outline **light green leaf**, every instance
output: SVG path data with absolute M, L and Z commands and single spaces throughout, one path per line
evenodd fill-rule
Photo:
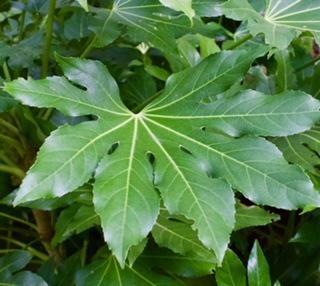
M 230 250 L 229 249 L 226 253 L 226 254 L 221 267 L 217 268 L 215 275 L 215 277 L 218 286 L 245 286 L 247 285 L 246 280 L 246 272 L 245 268 L 240 260 L 235 253 Z
M 250 91 L 231 99 L 222 99 L 211 104 L 218 104 L 223 111 L 215 110 L 214 121 L 202 99 L 227 91 L 236 81 L 240 81 L 254 59 L 266 52 L 264 48 L 248 53 L 244 51 L 223 52 L 210 56 L 197 66 L 170 77 L 164 90 L 158 98 L 137 114 L 132 113 L 121 101 L 116 83 L 102 63 L 74 58 L 57 58 L 66 77 L 53 77 L 38 81 L 19 79 L 5 85 L 5 90 L 24 103 L 33 106 L 57 108 L 69 116 L 93 115 L 93 120 L 70 126 L 60 127 L 49 136 L 39 152 L 35 163 L 21 185 L 14 203 L 18 204 L 39 199 L 58 197 L 73 191 L 94 177 L 93 189 L 95 210 L 100 218 L 106 242 L 123 267 L 130 247 L 140 243 L 153 228 L 159 212 L 160 194 L 170 214 L 180 214 L 191 220 L 201 242 L 215 253 L 218 263 L 222 261 L 235 221 L 234 196 L 231 186 L 256 203 L 287 209 L 294 209 L 320 205 L 320 195 L 316 192 L 309 178 L 297 167 L 288 164 L 274 145 L 262 138 L 246 137 L 235 139 L 221 134 L 220 127 L 226 126 L 222 118 L 227 114 L 228 118 L 227 132 L 235 136 L 248 134 L 276 136 L 280 134 L 287 135 L 308 129 L 319 117 L 319 102 L 299 92 L 280 96 L 270 97 Z M 266 118 L 273 120 L 274 124 L 264 127 Z M 286 106 L 296 106 L 289 113 Z
M 257 206 L 251 206 L 249 207 L 242 204 L 238 202 L 236 205 L 236 223 L 234 231 L 235 230 L 239 230 L 247 227 L 256 226 L 260 226 L 265 225 L 271 223 L 280 219 L 280 216 L 276 214 L 267 211 Z
M 269 267 L 268 263 L 258 242 L 259 241 L 255 241 L 248 260 L 247 270 L 248 272 L 248 276 L 249 286 L 271 286 L 271 281 L 269 271 Z
M 164 6 L 168 7 L 177 11 L 181 11 L 187 15 L 192 22 L 192 18 L 195 16 L 195 12 L 192 8 L 192 0 L 160 0 L 160 1 Z
M 263 11 L 258 11 L 246 0 L 230 0 L 222 6 L 222 12 L 228 17 L 237 20 L 244 21 L 248 20 L 248 27 L 250 32 L 254 35 L 261 33 L 264 33 L 266 42 L 272 46 L 282 49 L 286 48 L 294 38 L 304 31 L 309 31 L 313 33 L 317 41 L 320 42 L 320 5 L 319 1 L 309 0 L 268 0 Z

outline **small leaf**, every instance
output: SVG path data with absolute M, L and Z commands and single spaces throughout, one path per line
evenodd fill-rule
M 271 223 L 280 219 L 280 216 L 276 214 L 267 211 L 257 206 L 251 206 L 249 207 L 242 204 L 238 202 L 236 205 L 236 223 L 234 231 L 235 230 L 239 230 L 247 227 L 256 226 L 260 226 L 265 225 Z
M 223 261 L 222 266 L 216 269 L 216 272 L 215 276 L 217 283 L 218 286 L 245 286 L 247 285 L 246 280 L 246 272 L 245 268 L 240 260 L 235 253 L 230 250 L 228 250 Z
M 247 270 L 248 272 L 248 276 L 249 286 L 271 286 L 271 281 L 269 271 L 269 267 L 268 263 L 258 242 L 259 241 L 255 241 L 248 260 Z

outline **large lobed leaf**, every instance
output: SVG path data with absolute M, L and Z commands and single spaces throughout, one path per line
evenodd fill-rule
M 94 177 L 93 189 L 95 210 L 100 217 L 105 239 L 123 268 L 130 248 L 143 240 L 155 225 L 160 209 L 160 195 L 170 214 L 180 214 L 191 220 L 201 242 L 215 253 L 218 263 L 222 260 L 228 244 L 230 234 L 235 224 L 235 201 L 232 186 L 255 203 L 287 209 L 320 206 L 320 198 L 309 179 L 299 167 L 287 164 L 278 149 L 265 139 L 253 136 L 284 136 L 308 130 L 320 117 L 318 101 L 301 92 L 289 92 L 272 96 L 267 96 L 251 91 L 246 91 L 230 99 L 221 99 L 208 105 L 204 103 L 206 98 L 221 94 L 242 78 L 254 59 L 266 52 L 263 48 L 249 54 L 243 51 L 223 52 L 210 56 L 198 65 L 170 77 L 161 96 L 137 114 L 132 113 L 121 101 L 117 85 L 102 62 L 57 57 L 66 77 L 51 77 L 39 81 L 19 79 L 5 85 L 5 90 L 25 104 L 40 107 L 53 107 L 71 116 L 94 115 L 96 119 L 73 126 L 61 126 L 49 136 L 39 151 L 36 162 L 29 171 L 21 186 L 14 203 L 18 204 L 43 198 L 59 197 L 74 190 Z M 234 138 L 229 136 L 250 135 L 249 137 Z
M 228 17 L 237 20 L 248 21 L 248 27 L 251 33 L 254 35 L 261 33 L 265 35 L 266 42 L 271 45 L 280 49 L 286 48 L 294 38 L 304 31 L 309 31 L 313 33 L 317 41 L 320 42 L 320 2 L 312 0 L 268 0 L 263 11 L 258 11 L 246 0 L 230 0 L 222 6 L 222 12 Z

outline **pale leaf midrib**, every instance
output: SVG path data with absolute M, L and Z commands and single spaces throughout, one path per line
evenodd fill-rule
M 42 184 L 43 184 L 48 180 L 54 176 L 59 172 L 67 165 L 73 161 L 77 156 L 83 153 L 86 149 L 97 141 L 109 134 L 124 126 L 130 122 L 133 118 L 129 118 L 129 119 L 119 124 L 113 128 L 105 132 L 100 134 L 96 137 L 90 141 L 84 146 L 75 153 L 70 159 L 66 161 L 57 169 L 48 176 L 43 179 L 43 180 L 39 182 L 34 186 L 32 186 L 32 190 L 35 191 L 33 190 L 37 188 Z M 24 197 L 28 195 L 29 194 L 25 194 L 17 201 L 21 201 Z
M 175 162 L 168 153 L 151 130 L 149 128 L 143 120 L 139 120 L 145 128 L 149 134 L 150 136 L 156 144 L 165 155 L 174 168 L 180 176 L 187 188 L 190 192 L 196 203 L 204 219 L 213 239 L 215 243 L 215 246 L 218 247 L 219 243 L 217 242 L 216 237 L 211 227 L 211 225 L 200 203 L 191 186 L 187 180 L 185 176 L 181 171 L 179 167 L 177 166 Z
M 94 109 L 108 113 L 124 116 L 130 116 L 130 113 L 124 113 L 116 112 L 103 108 L 98 107 L 98 106 L 87 103 L 82 101 L 78 101 L 74 99 L 66 97 L 59 96 L 52 93 L 44 92 L 33 90 L 28 90 L 28 91 L 38 95 L 40 96 L 45 95 L 51 97 L 56 98 L 67 101 L 85 106 L 91 109 Z M 27 91 L 24 89 L 14 87 L 10 87 L 10 91 L 16 91 L 25 93 Z M 90 114 L 90 112 L 87 113 Z
M 286 189 L 294 191 L 295 193 L 299 192 L 299 191 L 288 186 L 278 181 L 266 174 L 257 169 L 256 169 L 251 166 L 244 163 L 217 150 L 207 145 L 188 136 L 174 130 L 155 121 L 148 118 L 145 119 L 147 120 L 158 126 L 175 134 L 192 142 L 216 153 L 220 155 L 222 158 L 225 157 L 232 161 L 233 161 L 238 164 L 243 165 L 246 169 L 250 169 L 255 172 L 258 173 L 263 176 L 266 177 L 280 185 L 284 186 Z M 314 198 L 306 194 L 302 194 L 306 197 L 307 197 L 313 201 L 314 201 Z

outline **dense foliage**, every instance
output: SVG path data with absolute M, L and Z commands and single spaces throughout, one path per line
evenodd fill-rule
M 0 4 L 0 146 L 0 285 L 7 285 L 214 285 L 223 286 L 320 285 L 320 193 L 320 100 L 320 3 L 316 0 L 87 0 L 2 0 Z

